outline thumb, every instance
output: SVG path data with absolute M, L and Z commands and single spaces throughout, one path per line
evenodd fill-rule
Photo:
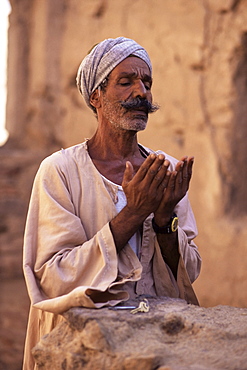
M 127 160 L 126 165 L 123 177 L 122 186 L 123 188 L 128 185 L 128 184 L 132 179 L 134 175 L 134 170 L 132 165 L 131 162 L 128 161 Z

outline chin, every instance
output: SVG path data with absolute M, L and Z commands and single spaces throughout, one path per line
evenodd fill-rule
M 127 124 L 129 125 L 121 125 L 121 128 L 124 130 L 130 131 L 134 131 L 136 132 L 145 130 L 147 125 L 147 122 L 142 122 L 144 121 L 140 122 L 141 121 L 137 122 L 133 123 L 134 122 Z
M 134 120 L 134 121 L 130 123 L 130 126 L 134 127 L 133 128 L 133 130 L 138 131 L 142 131 L 146 129 L 147 123 L 147 118 L 144 119 L 142 116 L 142 119 Z
M 131 119 L 121 119 L 117 122 L 113 123 L 116 128 L 128 131 L 136 131 L 134 132 L 142 131 L 146 129 L 148 119 L 142 115 L 143 116 L 133 118 Z
M 137 131 L 141 131 L 145 130 L 145 129 L 147 125 L 148 117 L 141 114 L 142 115 L 136 116 L 131 119 L 126 120 L 125 125 L 126 123 L 126 128 L 130 130 Z

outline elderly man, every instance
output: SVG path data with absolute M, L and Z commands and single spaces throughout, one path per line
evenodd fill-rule
M 77 85 L 87 104 L 97 116 L 98 127 L 93 137 L 83 143 L 55 153 L 43 161 L 35 179 L 26 226 L 24 252 L 24 272 L 32 305 L 29 319 L 24 368 L 31 369 L 34 365 L 29 350 L 63 318 L 60 314 L 72 307 L 79 306 L 93 308 L 114 305 L 139 295 L 164 296 L 182 298 L 193 304 L 198 304 L 191 284 L 199 274 L 201 261 L 197 248 L 193 241 L 198 232 L 187 194 L 192 171 L 193 158 L 184 157 L 179 161 L 161 151 L 155 152 L 139 144 L 137 140 L 137 132 L 145 129 L 149 114 L 159 108 L 152 103 L 152 67 L 147 52 L 134 41 L 123 37 L 108 39 L 95 46 L 82 62 L 77 75 Z

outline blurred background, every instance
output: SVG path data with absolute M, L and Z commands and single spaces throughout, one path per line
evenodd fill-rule
M 0 157 L 0 274 L 1 301 L 0 310 L 1 329 L 0 340 L 0 369 L 21 369 L 23 348 L 29 303 L 22 273 L 22 247 L 24 226 L 33 179 L 42 159 L 54 151 L 79 143 L 94 133 L 97 122 L 79 94 L 75 85 L 75 78 L 79 64 L 90 48 L 96 43 L 106 38 L 121 36 L 132 38 L 147 49 L 153 64 L 153 100 L 161 105 L 161 109 L 150 117 L 148 128 L 139 135 L 139 141 L 155 150 L 160 149 L 178 158 L 187 155 L 195 155 L 194 171 L 189 195 L 198 225 L 199 235 L 196 239 L 203 261 L 202 272 L 194 286 L 201 305 L 207 307 L 222 305 L 247 307 L 246 283 L 247 279 L 247 225 L 247 168 L 246 164 L 247 154 L 247 0 L 152 0 L 41 0 L 1 0 L 0 7 L 1 40 L 0 89 L 0 134 L 1 138 Z

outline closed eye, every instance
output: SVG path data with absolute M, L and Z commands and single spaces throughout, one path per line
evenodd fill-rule
M 134 82 L 140 80 L 138 79 L 134 76 L 130 78 L 128 77 L 123 77 L 119 79 L 118 84 L 121 86 L 125 87 L 133 85 Z M 149 78 L 144 77 L 141 81 L 147 91 L 151 90 L 152 82 L 152 80 L 148 77 Z
M 120 83 L 121 86 L 129 86 L 130 84 L 130 82 L 126 82 L 124 83 Z
M 129 86 L 131 83 L 130 79 L 129 79 L 125 77 L 126 78 L 121 78 L 118 83 L 122 86 Z

